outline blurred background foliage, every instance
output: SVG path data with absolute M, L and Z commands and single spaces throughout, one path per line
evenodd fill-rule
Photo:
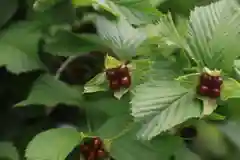
M 45 110 L 45 106 L 28 107 L 20 108 L 13 108 L 13 105 L 22 100 L 25 99 L 34 81 L 42 73 L 38 71 L 34 71 L 17 75 L 7 72 L 6 67 L 1 67 L 0 72 L 0 141 L 12 141 L 19 151 L 22 160 L 24 157 L 24 150 L 28 142 L 38 133 L 42 131 L 53 127 L 57 127 L 65 124 L 76 125 L 83 123 L 85 114 L 85 112 L 73 106 L 59 105 L 49 114 L 46 114 Z M 60 24 L 63 22 L 72 24 L 72 30 L 76 33 L 96 33 L 95 29 L 93 25 L 89 23 L 86 23 L 80 27 L 74 23 L 77 19 L 81 19 L 86 12 L 93 12 L 92 8 L 84 7 L 75 12 L 68 1 L 63 1 L 56 6 L 54 10 L 37 13 L 33 11 L 32 7 L 34 0 L 0 0 L 0 29 L 3 31 L 10 26 L 24 20 L 36 20 L 37 22 L 41 22 L 41 26 L 43 29 L 53 23 Z M 202 155 L 205 159 L 218 160 L 225 160 L 230 159 L 229 154 L 233 157 L 232 159 L 239 159 L 239 152 L 235 152 L 236 149 L 230 149 L 225 146 L 226 140 L 218 132 L 214 126 L 208 125 L 203 123 L 198 125 L 198 136 L 193 142 L 189 143 L 190 147 L 191 148 Z M 91 78 L 102 70 L 103 66 L 103 56 L 93 53 L 89 53 L 77 59 L 69 65 L 60 78 L 67 83 L 82 85 Z M 188 17 L 191 9 L 195 6 L 205 5 L 217 0 L 162 0 L 162 2 L 157 8 L 164 13 L 171 12 L 173 17 L 182 16 Z M 53 56 L 43 51 L 41 42 L 39 45 L 39 55 L 52 74 L 53 72 L 54 74 L 61 64 L 65 61 L 65 57 Z M 154 4 L 161 1 L 153 1 Z M 69 159 L 73 159 L 72 155 L 70 155 Z M 23 37 L 11 37 L 16 38 L 25 38 Z M 186 159 L 178 159 L 182 160 Z

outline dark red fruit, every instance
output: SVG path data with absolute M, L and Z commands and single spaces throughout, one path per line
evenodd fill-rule
M 122 87 L 129 88 L 131 84 L 131 80 L 130 76 L 125 76 L 127 77 L 123 77 L 121 80 L 121 83 Z
M 90 148 L 86 145 L 82 144 L 81 146 L 80 144 L 80 150 L 83 152 L 89 152 Z
M 115 90 L 119 90 L 120 88 L 120 84 L 118 80 L 111 80 L 110 79 L 109 84 L 110 89 Z
M 123 66 L 120 66 L 118 70 L 119 74 L 121 74 L 123 76 L 128 76 L 129 74 L 129 70 L 127 66 L 125 65 L 121 65 Z
M 116 79 L 117 77 L 117 71 L 114 67 L 113 69 L 109 69 L 106 71 L 106 75 L 108 80 Z
M 212 98 L 216 98 L 220 97 L 220 90 L 216 88 L 212 90 L 211 91 L 211 92 L 209 96 Z
M 200 77 L 200 84 L 203 85 L 208 86 L 211 82 L 212 77 L 208 74 L 206 73 L 202 73 Z
M 209 88 L 206 86 L 203 85 L 199 87 L 199 93 L 204 96 L 207 96 L 209 91 Z
M 220 89 L 221 86 L 223 82 L 223 79 L 219 76 L 217 76 L 213 78 L 213 82 L 215 87 L 219 89 Z
M 95 160 L 96 159 L 96 155 L 94 151 L 93 151 L 89 153 L 86 160 Z
M 96 153 L 98 158 L 105 158 L 107 154 L 106 153 L 105 151 L 100 149 L 101 150 L 96 151 L 98 152 Z
M 93 139 L 93 145 L 94 149 L 98 149 L 102 147 L 102 142 L 100 138 L 97 137 Z

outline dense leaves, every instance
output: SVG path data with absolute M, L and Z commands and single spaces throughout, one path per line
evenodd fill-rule
M 0 96 L 1 100 L 0 115 L 1 138 L 0 147 L 0 158 L 17 160 L 25 158 L 29 160 L 51 160 L 78 159 L 82 156 L 89 160 L 96 160 L 95 154 L 106 150 L 114 160 L 211 160 L 215 159 L 228 160 L 234 160 L 239 159 L 238 124 L 239 119 L 240 85 L 240 49 L 239 45 L 240 21 L 239 3 L 234 0 L 194 0 L 190 1 L 160 0 L 26 0 L 19 1 L 9 0 L 0 3 L 0 64 L 2 68 L 0 72 Z M 99 143 L 94 144 L 95 149 L 78 147 L 83 139 L 96 137 L 100 137 L 103 144 L 99 149 Z M 189 133 L 181 130 L 193 125 L 196 129 L 194 135 L 189 138 Z M 203 80 L 204 73 L 212 74 Z M 210 123 L 217 120 L 224 123 Z M 70 85 L 73 80 L 77 85 Z M 226 141 L 225 136 L 231 141 Z

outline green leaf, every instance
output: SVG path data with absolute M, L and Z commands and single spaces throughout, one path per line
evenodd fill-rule
M 133 60 L 131 64 L 132 68 L 131 75 L 132 81 L 132 85 L 130 86 L 134 87 L 145 82 L 145 81 L 148 77 L 150 72 L 150 68 L 152 64 L 152 61 L 149 59 L 141 59 L 139 60 Z
M 38 69 L 43 69 L 44 67 L 38 56 L 38 44 L 41 37 L 41 32 L 36 27 L 34 23 L 27 23 L 22 22 L 12 26 L 0 34 L 0 66 L 6 66 L 7 69 L 12 72 L 17 74 L 23 72 L 25 72 Z M 23 39 L 24 36 L 24 41 Z
M 91 6 L 93 2 L 93 0 L 72 0 L 72 4 L 75 6 Z
M 180 32 L 176 26 L 175 25 L 173 21 L 172 17 L 170 13 L 169 13 L 165 16 L 161 17 L 157 24 L 155 26 L 157 29 L 159 33 L 158 34 L 162 37 L 166 44 L 170 46 L 173 45 L 183 49 L 188 50 L 188 47 L 186 41 L 184 37 L 185 31 L 184 33 L 180 33 Z
M 72 150 L 81 142 L 82 138 L 77 130 L 73 128 L 59 128 L 57 129 L 51 129 L 38 134 L 38 135 L 34 137 L 32 141 L 28 144 L 26 151 L 25 156 L 29 160 L 36 159 L 57 160 L 65 160 L 65 159 Z
M 127 21 L 122 18 L 121 18 L 116 22 L 114 22 L 110 21 L 103 17 L 98 17 L 96 21 L 97 30 L 99 35 L 113 51 L 120 59 L 127 60 L 131 59 L 132 57 L 136 55 L 136 48 L 143 42 L 146 37 L 143 33 L 138 30 L 133 28 Z
M 11 18 L 16 11 L 18 6 L 18 1 L 16 0 L 9 0 L 7 1 L 0 1 L 0 7 L 1 5 L 0 10 L 0 28 Z
M 141 130 L 138 134 L 138 136 L 144 139 L 150 139 L 165 131 L 170 129 L 175 126 L 185 121 L 190 118 L 199 117 L 201 113 L 201 106 L 200 102 L 195 99 L 195 94 L 184 88 L 176 81 L 165 81 L 151 81 L 141 85 L 137 86 L 135 93 L 131 102 L 132 104 L 132 114 L 136 120 L 143 120 L 145 124 Z
M 234 11 L 237 7 L 237 3 L 233 1 L 222 0 L 211 4 L 207 6 L 197 7 L 191 13 L 189 27 L 189 35 L 188 40 L 191 51 L 191 55 L 194 59 L 199 61 L 199 63 L 202 67 L 207 66 L 211 69 L 217 68 L 220 69 L 226 67 L 221 65 L 221 61 L 225 61 L 224 57 L 235 53 L 231 53 L 229 49 L 233 47 L 233 41 L 236 40 L 236 31 L 239 31 L 239 27 L 236 27 L 240 20 L 234 19 L 235 22 L 232 22 L 234 16 Z M 233 64 L 228 63 L 227 67 L 232 67 Z M 230 36 L 227 35 L 230 34 Z
M 49 107 L 51 107 L 55 106 L 60 103 L 79 106 L 81 103 L 82 93 L 81 95 L 81 90 L 79 90 L 62 82 L 47 74 L 39 77 L 35 82 L 29 95 L 27 99 L 15 105 L 18 106 L 24 106 L 34 104 L 38 104 L 45 105 Z
M 150 0 L 150 2 L 153 6 L 157 6 L 166 1 L 168 0 Z
M 107 139 L 111 139 L 115 137 L 119 137 L 117 136 L 120 135 L 124 134 L 127 129 L 131 126 L 132 120 L 131 116 L 127 115 L 119 115 L 121 116 L 116 116 L 112 117 L 101 126 L 96 132 L 96 134 L 100 136 L 102 138 Z
M 136 132 L 139 128 L 138 126 L 134 126 L 131 130 L 124 135 L 116 139 L 112 142 L 110 150 L 110 154 L 114 159 L 121 160 L 138 160 L 143 159 L 158 160 L 160 159 L 165 160 L 169 160 L 163 155 L 159 155 L 158 152 L 157 152 L 149 147 L 148 147 L 136 139 Z
M 221 98 L 224 100 L 226 100 L 230 98 L 240 98 L 240 83 L 237 81 L 231 78 L 229 78 L 225 80 L 224 79 L 223 86 L 221 93 Z
M 105 113 L 110 116 L 117 116 L 121 115 L 128 114 L 130 109 L 129 99 L 129 95 L 125 95 L 119 100 L 114 97 L 113 97 L 111 92 L 95 92 L 97 93 L 87 94 L 86 95 L 86 107 L 89 108 L 97 108 Z
M 227 123 L 219 126 L 219 129 L 228 137 L 230 141 L 234 144 L 240 149 L 240 139 L 238 138 L 240 133 L 240 125 L 239 121 L 230 121 Z
M 201 158 L 196 154 L 191 151 L 187 148 L 183 147 L 185 148 L 183 148 L 179 150 L 175 153 L 176 160 L 201 160 Z
M 156 9 L 149 1 L 135 0 L 119 0 L 117 1 L 113 1 L 116 3 L 113 3 L 109 2 L 109 6 L 120 15 L 120 16 L 125 18 L 129 23 L 137 25 L 141 25 L 151 23 L 157 20 L 158 20 L 161 15 L 161 12 Z
M 7 158 L 9 160 L 19 160 L 19 155 L 16 147 L 10 142 L 0 142 L 0 159 L 3 158 Z
M 45 47 L 45 50 L 50 53 L 54 55 L 68 57 L 66 56 L 83 55 L 88 54 L 89 52 L 98 50 L 102 49 L 102 46 L 99 44 L 101 43 L 96 43 L 90 39 L 95 38 L 97 39 L 99 37 L 93 37 L 93 35 L 79 35 L 72 33 L 68 31 L 60 30 L 54 36 L 47 39 Z
M 160 155 L 161 155 L 161 158 L 167 158 L 171 156 L 180 148 L 182 148 L 183 144 L 181 137 L 176 136 L 168 134 L 164 135 L 161 135 L 154 138 L 150 141 L 149 140 L 149 145 L 146 141 L 145 144 L 151 148 Z
M 222 157 L 228 152 L 228 148 L 224 137 L 219 131 L 218 128 L 214 124 L 208 123 L 205 121 L 198 121 L 197 128 L 198 133 L 196 138 L 195 141 L 195 142 L 199 144 L 198 146 L 200 150 L 202 148 L 209 151 L 210 151 L 217 156 Z
M 105 72 L 101 73 L 98 74 L 84 85 L 84 93 L 92 93 L 102 91 L 107 91 L 108 89 L 108 85 L 106 81 L 106 79 Z
M 118 67 L 123 64 L 122 63 L 122 62 L 111 56 L 107 55 L 105 58 L 105 62 L 104 63 L 105 69 L 117 68 Z

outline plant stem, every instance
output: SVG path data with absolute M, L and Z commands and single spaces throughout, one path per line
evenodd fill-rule
M 62 73 L 71 62 L 72 62 L 77 58 L 79 57 L 77 56 L 70 56 L 60 67 L 57 71 L 55 77 L 57 79 L 59 79 Z

